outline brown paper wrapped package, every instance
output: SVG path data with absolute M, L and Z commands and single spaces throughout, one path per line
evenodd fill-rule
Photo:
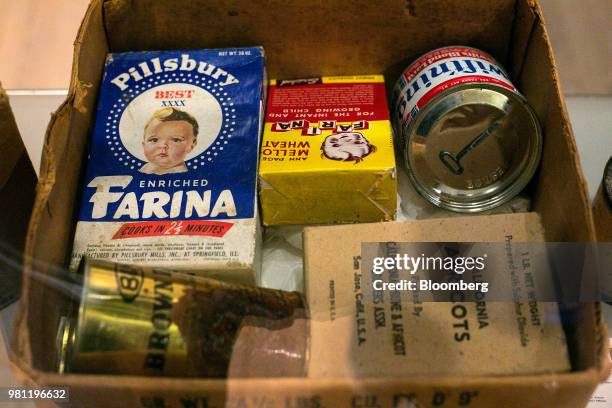
M 305 290 L 312 317 L 309 377 L 385 377 L 455 375 L 462 376 L 527 374 L 564 372 L 571 368 L 557 303 L 539 303 L 542 324 L 536 327 L 526 326 L 527 345 L 522 345 L 513 302 L 486 302 L 485 306 L 464 302 L 424 302 L 417 305 L 408 301 L 409 294 L 402 294 L 401 309 L 391 303 L 390 292 L 383 293 L 384 301 L 374 303 L 368 276 L 371 266 L 354 260 L 365 258 L 361 242 L 503 242 L 508 239 L 517 242 L 541 241 L 543 237 L 536 213 L 520 214 L 376 224 L 307 228 L 304 233 L 305 265 Z M 386 316 L 384 325 L 377 325 L 375 309 Z M 330 319 L 330 291 L 333 286 L 334 319 Z M 396 353 L 396 336 L 400 336 L 403 355 Z M 362 299 L 363 312 L 357 310 L 356 296 Z M 479 308 L 486 315 L 486 319 L 478 319 Z M 455 324 L 464 325 L 460 331 Z

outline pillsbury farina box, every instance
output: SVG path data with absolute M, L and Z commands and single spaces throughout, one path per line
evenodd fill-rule
M 264 78 L 264 58 L 262 48 L 235 48 L 229 49 L 121 53 L 108 54 L 85 180 L 71 263 L 74 269 L 83 255 L 115 261 L 194 271 L 219 278 L 254 283 L 258 267 L 259 233 L 256 199 L 256 180 Z

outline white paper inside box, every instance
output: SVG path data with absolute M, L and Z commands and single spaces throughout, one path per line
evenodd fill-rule
M 258 401 L 269 401 L 268 406 L 358 406 L 373 398 L 380 407 L 407 403 L 428 406 L 445 397 L 445 406 L 490 406 L 501 401 L 507 406 L 579 406 L 585 404 L 593 389 L 607 374 L 604 343 L 605 333 L 598 304 L 589 303 L 561 306 L 572 371 L 553 375 L 479 376 L 395 376 L 391 379 L 367 378 L 222 380 L 55 374 L 56 334 L 60 317 L 68 311 L 67 295 L 50 283 L 63 276 L 73 240 L 81 178 L 95 114 L 97 97 L 105 59 L 108 52 L 205 48 L 260 45 L 265 49 L 269 77 L 286 78 L 385 73 L 388 89 L 405 66 L 417 56 L 429 50 L 449 44 L 464 44 L 488 51 L 508 69 L 514 82 L 532 105 L 543 127 L 544 151 L 540 168 L 528 190 L 547 241 L 591 241 L 594 237 L 592 219 L 575 145 L 560 91 L 554 60 L 537 2 L 527 0 L 407 1 L 391 0 L 384 3 L 332 1 L 312 4 L 296 0 L 281 3 L 204 1 L 176 2 L 168 0 L 94 0 L 90 5 L 76 39 L 71 85 L 66 101 L 52 117 L 46 137 L 36 201 L 27 238 L 26 256 L 32 257 L 25 267 L 22 304 L 12 344 L 12 359 L 26 382 L 71 386 L 71 399 L 76 406 L 144 406 L 184 406 L 184 401 L 193 401 L 200 406 L 257 406 Z M 322 357 L 310 354 L 311 362 Z

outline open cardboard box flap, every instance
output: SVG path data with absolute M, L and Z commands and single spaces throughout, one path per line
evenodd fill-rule
M 21 273 L 21 260 L 19 254 L 23 251 L 30 213 L 34 202 L 37 177 L 22 140 L 9 104 L 9 98 L 0 83 L 0 212 L 3 216 L 0 220 L 0 258 L 3 264 L 0 273 L 0 280 L 7 279 L 6 287 L 3 282 L 4 291 L 0 296 L 0 304 L 5 300 L 12 301 L 16 299 L 17 290 L 16 283 Z
M 593 241 L 593 222 L 576 148 L 560 90 L 558 76 L 539 6 L 532 0 L 465 0 L 461 1 L 389 0 L 384 3 L 335 1 L 319 2 L 290 1 L 281 3 L 256 0 L 251 2 L 144 0 L 92 0 L 76 39 L 71 83 L 68 97 L 52 118 L 46 134 L 37 197 L 27 238 L 23 301 L 12 346 L 14 362 L 24 377 L 38 384 L 70 385 L 72 401 L 88 406 L 108 406 L 111 398 L 115 406 L 160 404 L 180 405 L 180 398 L 204 398 L 210 407 L 224 401 L 249 406 L 268 401 L 289 406 L 343 406 L 360 397 L 376 394 L 381 404 L 412 400 L 429 406 L 439 393 L 453 396 L 448 405 L 460 404 L 466 392 L 478 395 L 469 404 L 521 406 L 575 406 L 585 403 L 598 382 L 607 377 L 607 340 L 598 303 L 567 306 L 565 313 L 571 322 L 567 329 L 573 371 L 565 374 L 479 378 L 434 378 L 305 380 L 301 379 L 265 380 L 222 380 L 60 375 L 52 373 L 56 352 L 55 335 L 60 317 L 67 312 L 66 296 L 48 284 L 62 278 L 73 237 L 79 185 L 95 114 L 98 91 L 106 53 L 135 50 L 209 48 L 228 46 L 263 45 L 267 55 L 267 69 L 271 77 L 290 78 L 323 75 L 384 73 L 389 88 L 402 69 L 416 56 L 431 49 L 450 44 L 466 44 L 486 50 L 504 64 L 537 113 L 544 131 L 544 154 L 540 169 L 530 186 L 534 211 L 540 215 L 547 241 Z
M 24 153 L 27 155 L 23 142 L 21 138 L 10 107 L 8 96 L 0 84 L 0 127 L 3 131 L 0 140 L 0 156 L 1 160 L 0 171 L 0 190 L 4 187 L 13 173 L 18 162 Z

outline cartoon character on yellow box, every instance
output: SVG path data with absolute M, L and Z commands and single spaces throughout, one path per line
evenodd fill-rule
M 343 132 L 345 133 L 331 134 L 325 139 L 321 147 L 322 156 L 332 160 L 343 161 L 353 161 L 357 164 L 367 156 L 375 152 L 376 152 L 376 147 L 372 144 L 359 132 Z
M 147 174 L 158 174 L 183 173 L 188 171 L 184 158 L 193 150 L 197 143 L 197 138 L 199 127 L 197 120 L 190 114 L 175 108 L 169 107 L 157 110 L 145 125 L 142 144 L 145 158 L 149 161 L 138 170 Z

